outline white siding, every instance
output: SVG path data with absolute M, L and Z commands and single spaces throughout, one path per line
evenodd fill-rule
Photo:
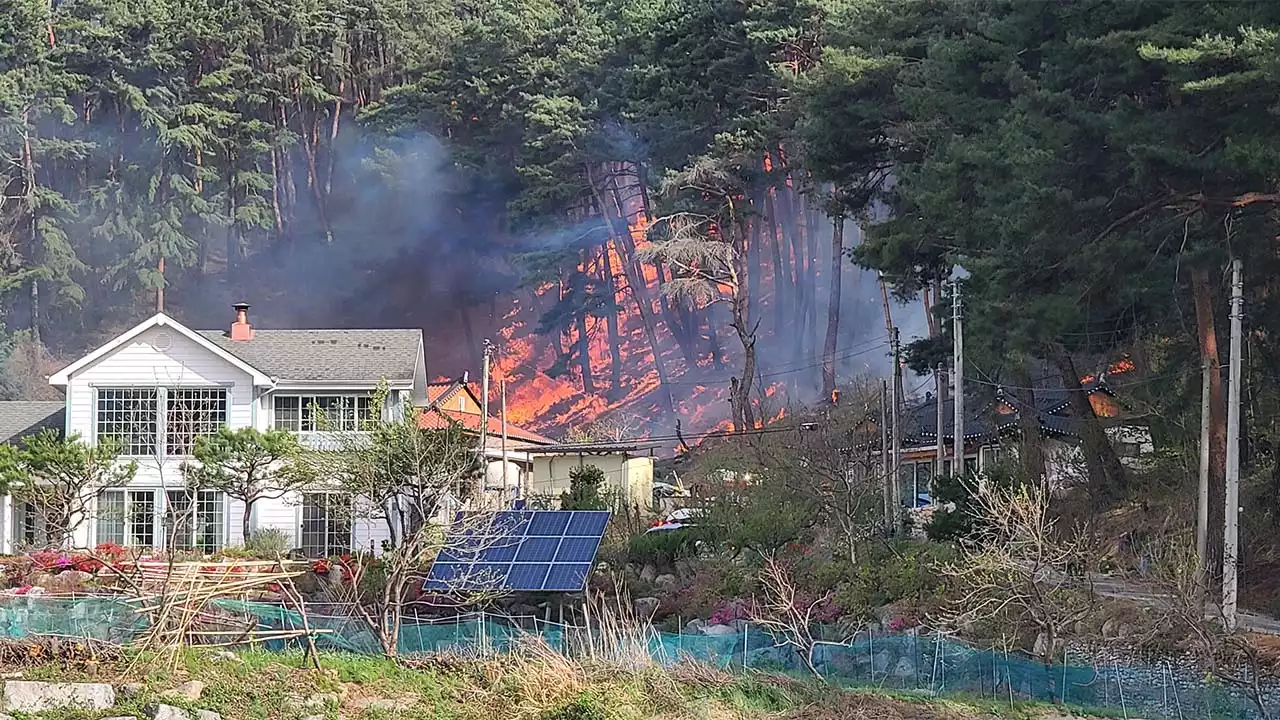
M 159 327 L 146 330 L 130 342 L 73 375 L 68 385 L 67 432 L 91 442 L 95 440 L 96 387 L 225 387 L 228 394 L 227 423 L 232 428 L 250 426 L 254 421 L 254 391 L 251 377 L 208 349 L 194 342 L 172 328 Z M 138 458 L 139 468 L 131 487 L 169 487 L 181 485 L 180 457 L 157 463 L 155 458 Z

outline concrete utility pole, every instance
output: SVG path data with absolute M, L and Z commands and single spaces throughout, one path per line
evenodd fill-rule
M 963 341 L 961 295 L 959 281 L 952 281 L 953 363 L 954 453 L 953 475 L 959 477 L 964 475 L 964 402 L 963 379 Z
M 1211 425 L 1210 396 L 1211 373 L 1219 370 L 1215 367 L 1211 368 L 1209 361 L 1205 357 L 1202 367 L 1202 381 L 1199 472 L 1199 480 L 1197 500 L 1197 522 L 1196 535 L 1198 592 L 1202 596 L 1207 585 L 1208 539 L 1209 513 L 1210 429 Z
M 1240 388 L 1241 382 L 1241 347 L 1243 300 L 1242 277 L 1242 262 L 1237 257 L 1232 264 L 1232 291 L 1230 325 L 1230 345 L 1226 463 L 1226 475 L 1222 613 L 1228 630 L 1236 629 L 1239 497 Z
M 899 334 L 898 327 L 893 327 L 891 338 L 894 368 L 893 395 L 891 406 L 892 420 L 892 465 L 891 470 L 893 511 L 892 515 L 894 525 L 892 531 L 895 536 L 901 527 L 902 498 L 901 475 L 901 427 L 900 410 L 902 391 Z
M 880 410 L 881 408 L 881 464 L 884 518 L 884 529 L 887 535 L 892 532 L 892 522 L 893 514 L 891 500 L 890 470 L 891 471 L 888 429 L 888 397 L 887 382 L 882 379 Z
M 493 345 L 487 337 L 483 342 L 482 365 L 482 386 L 480 430 L 481 478 L 479 482 L 479 492 L 477 496 L 477 503 L 483 503 L 486 490 L 488 465 L 487 452 L 487 443 L 489 411 L 489 392 L 490 362 L 493 351 Z

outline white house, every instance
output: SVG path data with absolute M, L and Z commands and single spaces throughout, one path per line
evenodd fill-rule
M 289 429 L 305 436 L 318 430 L 311 408 L 322 407 L 329 422 L 354 431 L 371 410 L 371 395 L 385 379 L 391 392 L 386 413 L 400 413 L 405 402 L 420 404 L 427 398 L 423 335 L 418 329 L 336 329 L 276 330 L 252 328 L 248 320 L 248 305 L 240 303 L 228 330 L 194 331 L 162 313 L 153 316 L 51 376 L 50 384 L 65 390 L 64 431 L 91 443 L 104 434 L 126 438 L 125 454 L 140 466 L 129 485 L 104 491 L 95 500 L 90 516 L 75 529 L 73 540 L 78 547 L 110 542 L 128 546 L 163 547 L 166 538 L 165 519 L 176 504 L 188 502 L 180 467 L 199 436 L 215 432 L 219 426 Z M 276 500 L 259 500 L 253 506 L 252 530 L 275 528 L 289 536 L 292 546 L 314 556 L 377 546 L 388 534 L 383 521 L 350 520 L 351 513 L 335 511 L 352 498 L 334 493 L 306 492 Z M 183 547 L 210 550 L 242 543 L 242 504 L 209 490 L 196 497 L 192 536 L 178 541 Z M 20 546 L 42 544 L 45 534 L 36 513 L 4 497 L 0 551 L 9 552 Z M 51 408 L 23 407 L 23 412 L 35 416 Z

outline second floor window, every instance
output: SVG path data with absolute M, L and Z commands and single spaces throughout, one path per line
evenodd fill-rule
M 273 427 L 294 432 L 338 431 L 358 431 L 372 419 L 372 398 L 368 396 L 346 395 L 279 395 L 274 397 Z
M 122 456 L 186 456 L 191 454 L 196 441 L 200 436 L 214 434 L 227 420 L 227 390 L 220 388 L 127 388 L 111 389 L 106 388 L 97 390 L 96 434 L 98 438 L 111 438 L 120 443 Z

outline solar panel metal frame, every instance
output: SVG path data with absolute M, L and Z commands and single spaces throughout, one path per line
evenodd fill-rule
M 495 514 L 491 531 L 482 535 L 473 528 L 461 535 L 450 535 L 424 583 L 424 590 L 465 590 L 498 589 L 515 591 L 576 592 L 582 590 L 599 549 L 611 513 L 607 511 L 580 511 L 542 510 L 538 511 L 503 511 Z M 474 543 L 475 549 L 465 547 Z M 516 542 L 502 542 L 509 538 Z

